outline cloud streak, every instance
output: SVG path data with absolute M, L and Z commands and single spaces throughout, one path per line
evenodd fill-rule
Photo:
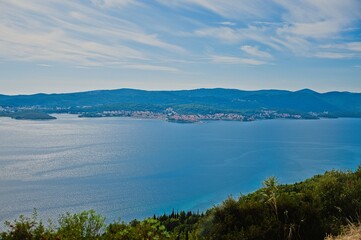
M 248 65 L 262 65 L 267 64 L 266 62 L 254 59 L 246 58 L 241 58 L 239 57 L 229 56 L 215 55 L 210 57 L 211 62 L 215 63 L 228 64 Z
M 260 9 L 260 5 L 257 1 L 249 5 L 249 1 L 238 1 L 238 3 L 227 4 L 221 5 L 220 1 L 187 1 L 214 12 L 226 18 L 225 22 L 237 19 L 232 13 L 235 9 L 239 15 L 246 14 L 250 19 L 247 26 L 237 27 L 235 25 L 213 26 L 201 28 L 194 30 L 193 35 L 198 37 L 219 39 L 220 43 L 229 44 L 237 44 L 246 42 L 269 47 L 278 52 L 284 52 L 287 50 L 297 56 L 306 57 L 329 58 L 340 59 L 344 57 L 359 57 L 359 54 L 350 54 L 349 51 L 359 52 L 360 46 L 356 43 L 350 42 L 344 44 L 343 50 L 347 52 L 331 54 L 331 52 L 322 52 L 321 46 L 328 43 L 338 41 L 348 41 L 343 36 L 348 34 L 349 29 L 361 21 L 361 2 L 354 0 L 347 0 L 343 1 L 333 0 L 328 1 L 320 0 L 297 0 L 293 1 L 283 0 L 279 0 L 269 1 L 267 8 L 271 11 L 265 13 Z M 261 57 L 262 53 L 256 53 L 256 49 L 246 48 L 242 49 L 246 54 Z M 281 9 L 278 19 L 272 14 L 275 9 Z M 240 5 L 246 5 L 247 9 L 240 7 L 236 7 Z M 264 14 L 261 18 L 260 13 Z
M 271 12 L 273 14 L 275 10 L 268 8 L 264 7 L 265 2 L 262 0 L 226 0 L 228 1 L 220 0 L 185 0 L 181 1 L 177 0 L 156 0 L 160 3 L 168 6 L 175 7 L 185 7 L 189 6 L 193 7 L 196 6 L 224 17 L 226 18 L 239 19 L 248 19 L 256 17 L 259 18 L 264 18 L 264 16 L 269 16 Z
M 92 4 L 99 7 L 104 7 L 108 8 L 113 7 L 124 7 L 130 4 L 134 4 L 137 3 L 133 0 L 91 0 Z
M 242 46 L 241 45 L 240 49 L 249 55 L 255 57 L 267 59 L 271 59 L 273 58 L 272 55 L 267 52 L 259 50 L 258 47 L 246 45 Z
M 155 33 L 148 33 L 139 26 L 127 20 L 104 13 L 98 6 L 111 7 L 115 5 L 124 6 L 134 1 L 93 1 L 94 7 L 67 0 L 61 1 L 50 0 L 46 2 L 36 0 L 32 1 L 0 1 L 0 12 L 1 16 L 0 27 L 0 58 L 24 61 L 58 62 L 88 66 L 107 66 L 114 62 L 124 62 L 125 66 L 132 64 L 144 64 L 154 58 L 153 49 L 177 54 L 186 52 L 182 47 L 163 41 Z M 165 70 L 166 66 L 159 66 L 158 70 Z

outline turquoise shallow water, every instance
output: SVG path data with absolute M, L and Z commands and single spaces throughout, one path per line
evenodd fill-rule
M 204 210 L 221 201 L 231 194 L 235 196 L 257 189 L 266 177 L 274 175 L 283 183 L 291 183 L 331 169 L 356 169 L 361 163 L 361 119 L 293 120 L 270 120 L 250 122 L 210 122 L 202 124 L 178 124 L 155 120 L 140 120 L 120 118 L 81 119 L 71 115 L 57 115 L 58 121 L 18 121 L 6 118 L 0 118 L 0 220 L 11 219 L 23 213 L 28 214 L 36 207 L 43 217 L 55 217 L 67 211 L 73 212 L 90 209 L 94 209 L 106 216 L 109 221 L 120 218 L 128 220 L 169 212 L 173 209 L 186 210 Z

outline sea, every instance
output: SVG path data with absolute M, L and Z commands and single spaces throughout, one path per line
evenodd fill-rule
M 67 212 L 74 213 L 92 209 L 106 217 L 108 223 L 117 220 L 129 221 L 181 210 L 200 212 L 219 204 L 229 196 L 236 198 L 262 187 L 262 181 L 271 176 L 275 176 L 280 184 L 293 183 L 332 170 L 354 171 L 361 163 L 361 119 L 282 120 L 262 120 L 251 122 L 220 121 L 186 124 L 175 123 L 159 120 L 149 120 L 125 118 L 79 118 L 75 115 L 59 114 L 57 120 L 45 121 L 14 120 L 9 118 L 0 118 L 0 221 L 13 220 L 22 214 L 29 216 L 35 208 L 41 219 L 55 219 Z

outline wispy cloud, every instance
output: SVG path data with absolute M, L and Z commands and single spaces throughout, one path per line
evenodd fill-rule
M 238 25 L 234 22 L 226 21 L 221 22 L 219 24 L 221 25 L 230 26 L 234 26 Z
M 347 53 L 333 52 L 317 52 L 312 55 L 313 56 L 319 58 L 337 59 L 353 58 L 351 57 L 355 56 L 351 53 Z
M 91 0 L 92 4 L 93 4 L 100 7 L 108 7 L 106 8 L 113 7 L 125 7 L 127 5 L 136 3 L 136 1 L 134 0 Z
M 0 12 L 1 16 L 0 27 L 0 58 L 25 61 L 41 61 L 60 62 L 85 66 L 105 66 L 115 61 L 122 62 L 126 64 L 144 64 L 154 57 L 153 51 L 149 50 L 149 47 L 176 54 L 186 52 L 182 47 L 162 40 L 154 33 L 148 33 L 139 26 L 125 19 L 107 14 L 103 11 L 78 2 L 65 0 L 61 1 L 50 0 L 45 2 L 36 0 L 32 1 L 0 1 Z M 94 0 L 93 4 L 106 7 L 119 6 L 124 6 L 134 1 Z M 159 66 L 159 70 L 167 67 Z
M 345 44 L 345 48 L 347 48 L 349 50 L 354 51 L 361 52 L 361 42 L 353 42 Z
M 332 49 L 345 50 L 357 52 L 361 52 L 361 42 L 348 42 L 350 43 L 336 44 L 331 44 L 321 45 L 320 48 L 325 49 Z
M 180 70 L 176 68 L 163 66 L 152 65 L 140 64 L 131 64 L 127 65 L 122 65 L 121 67 L 123 68 L 139 70 L 153 71 L 157 71 L 174 72 L 180 72 Z
M 239 19 L 246 18 L 251 21 L 269 20 L 269 22 L 285 22 L 289 24 L 283 30 L 290 33 L 307 37 L 317 38 L 322 37 L 328 37 L 345 30 L 345 28 L 359 20 L 361 16 L 361 3 L 357 0 L 327 0 L 296 0 L 292 1 L 286 0 L 275 0 L 266 2 L 259 0 L 247 1 L 249 0 L 231 0 L 227 1 L 219 0 L 187 0 L 183 1 L 169 0 L 158 0 L 161 2 L 170 2 L 174 5 L 181 6 L 181 5 L 190 4 L 196 5 L 213 12 L 228 19 Z M 281 18 L 276 18 L 281 14 Z
M 341 1 L 337 0 L 330 0 L 326 1 L 322 0 L 297 0 L 293 1 L 281 0 L 276 0 L 275 2 L 286 10 L 283 15 L 283 20 L 290 24 L 283 29 L 285 32 L 310 38 L 325 38 L 337 36 L 352 24 L 357 22 L 361 16 L 361 3 L 357 0 L 345 0 Z
M 241 46 L 240 49 L 249 55 L 252 56 L 260 58 L 269 59 L 273 58 L 272 55 L 265 51 L 263 51 L 259 50 L 257 46 L 243 45 L 245 46 Z
M 208 28 L 203 28 L 195 30 L 194 32 L 195 36 L 206 37 L 210 37 L 218 39 L 223 41 L 230 42 L 237 42 L 243 39 L 245 39 L 244 38 L 243 34 L 239 34 L 241 33 L 235 29 L 228 27 L 206 27 Z
M 43 67 L 51 67 L 51 65 L 47 64 L 38 64 L 38 66 Z
M 327 58 L 334 59 L 357 58 L 361 58 L 361 42 L 348 42 L 350 43 L 336 44 L 330 44 L 322 45 L 319 47 L 319 51 L 314 54 L 315 57 Z
M 211 26 L 197 29 L 193 32 L 194 36 L 218 39 L 221 43 L 228 44 L 237 44 L 247 42 L 270 47 L 275 51 L 284 52 L 286 49 L 297 56 L 340 59 L 347 57 L 359 57 L 359 55 L 346 52 L 340 52 L 336 53 L 328 52 L 320 52 L 316 51 L 323 45 L 335 41 L 348 41 L 342 37 L 347 34 L 350 29 L 361 20 L 361 2 L 356 0 L 347 0 L 343 1 L 335 0 L 326 1 L 322 0 L 297 0 L 293 1 L 283 0 L 276 0 L 267 2 L 267 9 L 271 10 L 265 13 L 260 9 L 260 3 L 256 1 L 252 4 L 247 4 L 243 1 L 233 2 L 230 4 L 221 5 L 220 1 L 188 1 L 203 7 L 216 13 L 228 19 L 238 19 L 231 13 L 235 10 L 241 15 L 245 12 L 251 19 L 246 26 L 240 27 L 236 27 L 232 25 L 226 25 L 217 27 Z M 343 50 L 348 51 L 359 51 L 361 47 L 357 42 L 343 43 Z M 243 51 L 260 55 L 259 53 L 255 53 L 255 49 L 245 48 Z M 278 18 L 273 15 L 274 9 L 279 9 L 280 14 Z M 260 12 L 264 14 L 263 17 L 259 17 Z M 240 7 L 246 4 L 247 8 Z
M 242 42 L 249 41 L 255 42 L 262 45 L 268 46 L 276 50 L 284 50 L 285 48 L 294 49 L 296 46 L 292 44 L 288 44 L 290 37 L 280 38 L 277 33 L 277 28 L 268 25 L 266 26 L 251 25 L 242 28 L 222 27 L 213 27 L 198 29 L 194 31 L 194 36 L 212 38 L 217 39 L 224 43 L 229 44 L 238 44 Z
M 232 56 L 228 56 L 214 55 L 215 56 L 211 56 L 210 59 L 213 63 L 234 64 L 249 65 L 262 65 L 267 64 L 266 62 L 254 59 L 246 58 L 241 58 Z
M 156 0 L 159 2 L 168 6 L 177 7 L 185 7 L 190 5 L 193 6 L 197 6 L 227 18 L 240 19 L 256 17 L 260 18 L 264 18 L 264 16 L 269 16 L 269 14 L 273 13 L 273 9 L 263 7 L 265 3 L 263 0 L 251 0 L 253 1 L 245 0 L 226 0 L 228 1 L 220 0 L 185 0 L 181 1 L 177 0 Z

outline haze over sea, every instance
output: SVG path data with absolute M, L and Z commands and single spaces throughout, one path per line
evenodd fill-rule
M 78 118 L 74 115 L 55 115 L 59 119 L 52 121 L 19 121 L 8 118 L 0 118 L 0 221 L 13 219 L 20 214 L 29 213 L 36 207 L 43 216 L 56 218 L 60 213 L 94 209 L 105 215 L 109 221 L 121 218 L 128 221 L 134 218 L 141 218 L 174 210 L 204 210 L 221 201 L 231 194 L 237 196 L 241 193 L 247 193 L 260 187 L 262 180 L 273 175 L 277 177 L 281 183 L 292 183 L 332 169 L 353 170 L 361 164 L 361 119 L 283 120 L 267 120 L 251 122 L 235 122 L 217 121 L 200 124 L 179 124 L 156 120 L 139 120 L 124 118 L 104 118 L 92 119 Z

